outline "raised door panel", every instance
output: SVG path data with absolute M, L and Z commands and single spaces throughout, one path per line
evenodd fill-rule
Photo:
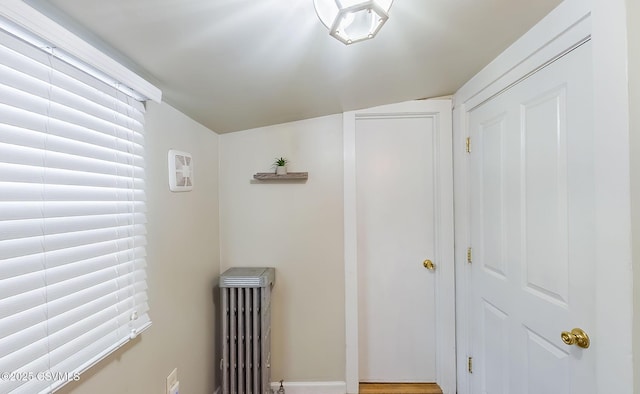
M 482 268 L 493 275 L 498 279 L 505 280 L 507 273 L 507 266 L 505 258 L 506 238 L 506 227 L 504 221 L 506 217 L 504 196 L 505 186 L 504 162 L 505 158 L 505 133 L 506 121 L 504 114 L 480 125 L 479 133 L 482 137 L 481 153 L 483 157 L 481 171 L 481 182 L 480 187 L 482 191 L 478 197 L 481 201 L 481 209 L 480 213 L 482 224 Z
M 567 212 L 567 141 L 565 97 L 566 87 L 563 86 L 548 93 L 544 93 L 521 105 L 522 158 L 521 162 L 522 173 L 522 228 L 523 254 L 522 259 L 526 290 L 535 296 L 542 297 L 551 302 L 566 306 L 568 295 L 568 273 L 569 275 Z
M 508 379 L 510 366 L 509 343 L 509 320 L 507 314 L 485 300 L 482 311 L 483 313 L 482 330 L 484 334 L 483 340 L 484 360 L 481 361 L 485 364 L 482 386 L 482 393 L 509 394 L 509 381 Z

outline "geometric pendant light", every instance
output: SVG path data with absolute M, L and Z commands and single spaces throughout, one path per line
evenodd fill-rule
M 322 23 L 330 30 L 330 35 L 347 45 L 372 38 L 376 35 L 388 18 L 389 10 L 394 0 L 314 0 L 314 5 L 318 16 Z

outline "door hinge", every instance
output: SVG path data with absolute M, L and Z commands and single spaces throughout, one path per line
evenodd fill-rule
M 466 153 L 470 153 L 471 151 L 471 141 L 470 137 L 468 137 L 466 138 L 465 147 Z
M 469 247 L 467 249 L 467 261 L 468 263 L 472 263 L 472 249 L 473 248 Z
M 469 373 L 473 373 L 473 359 L 472 357 L 468 357 L 468 371 Z

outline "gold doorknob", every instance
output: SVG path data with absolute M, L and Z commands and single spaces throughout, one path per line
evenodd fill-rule
M 561 333 L 561 338 L 565 344 L 570 345 L 576 345 L 582 348 L 589 348 L 590 344 L 590 340 L 589 337 L 585 331 L 579 328 L 575 328 L 570 332 L 565 331 Z
M 423 261 L 423 266 L 429 270 L 435 271 L 435 265 L 431 260 L 427 259 Z

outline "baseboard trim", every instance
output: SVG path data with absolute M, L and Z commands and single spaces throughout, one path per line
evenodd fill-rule
M 283 385 L 287 394 L 346 394 L 346 382 L 284 382 Z M 275 394 L 277 391 L 280 386 L 279 382 L 270 383 Z
M 346 394 L 346 382 L 284 382 L 283 385 L 286 391 L 286 394 Z M 272 382 L 271 387 L 276 394 L 280 386 L 280 382 Z M 213 394 L 221 394 L 221 388 L 219 385 Z

